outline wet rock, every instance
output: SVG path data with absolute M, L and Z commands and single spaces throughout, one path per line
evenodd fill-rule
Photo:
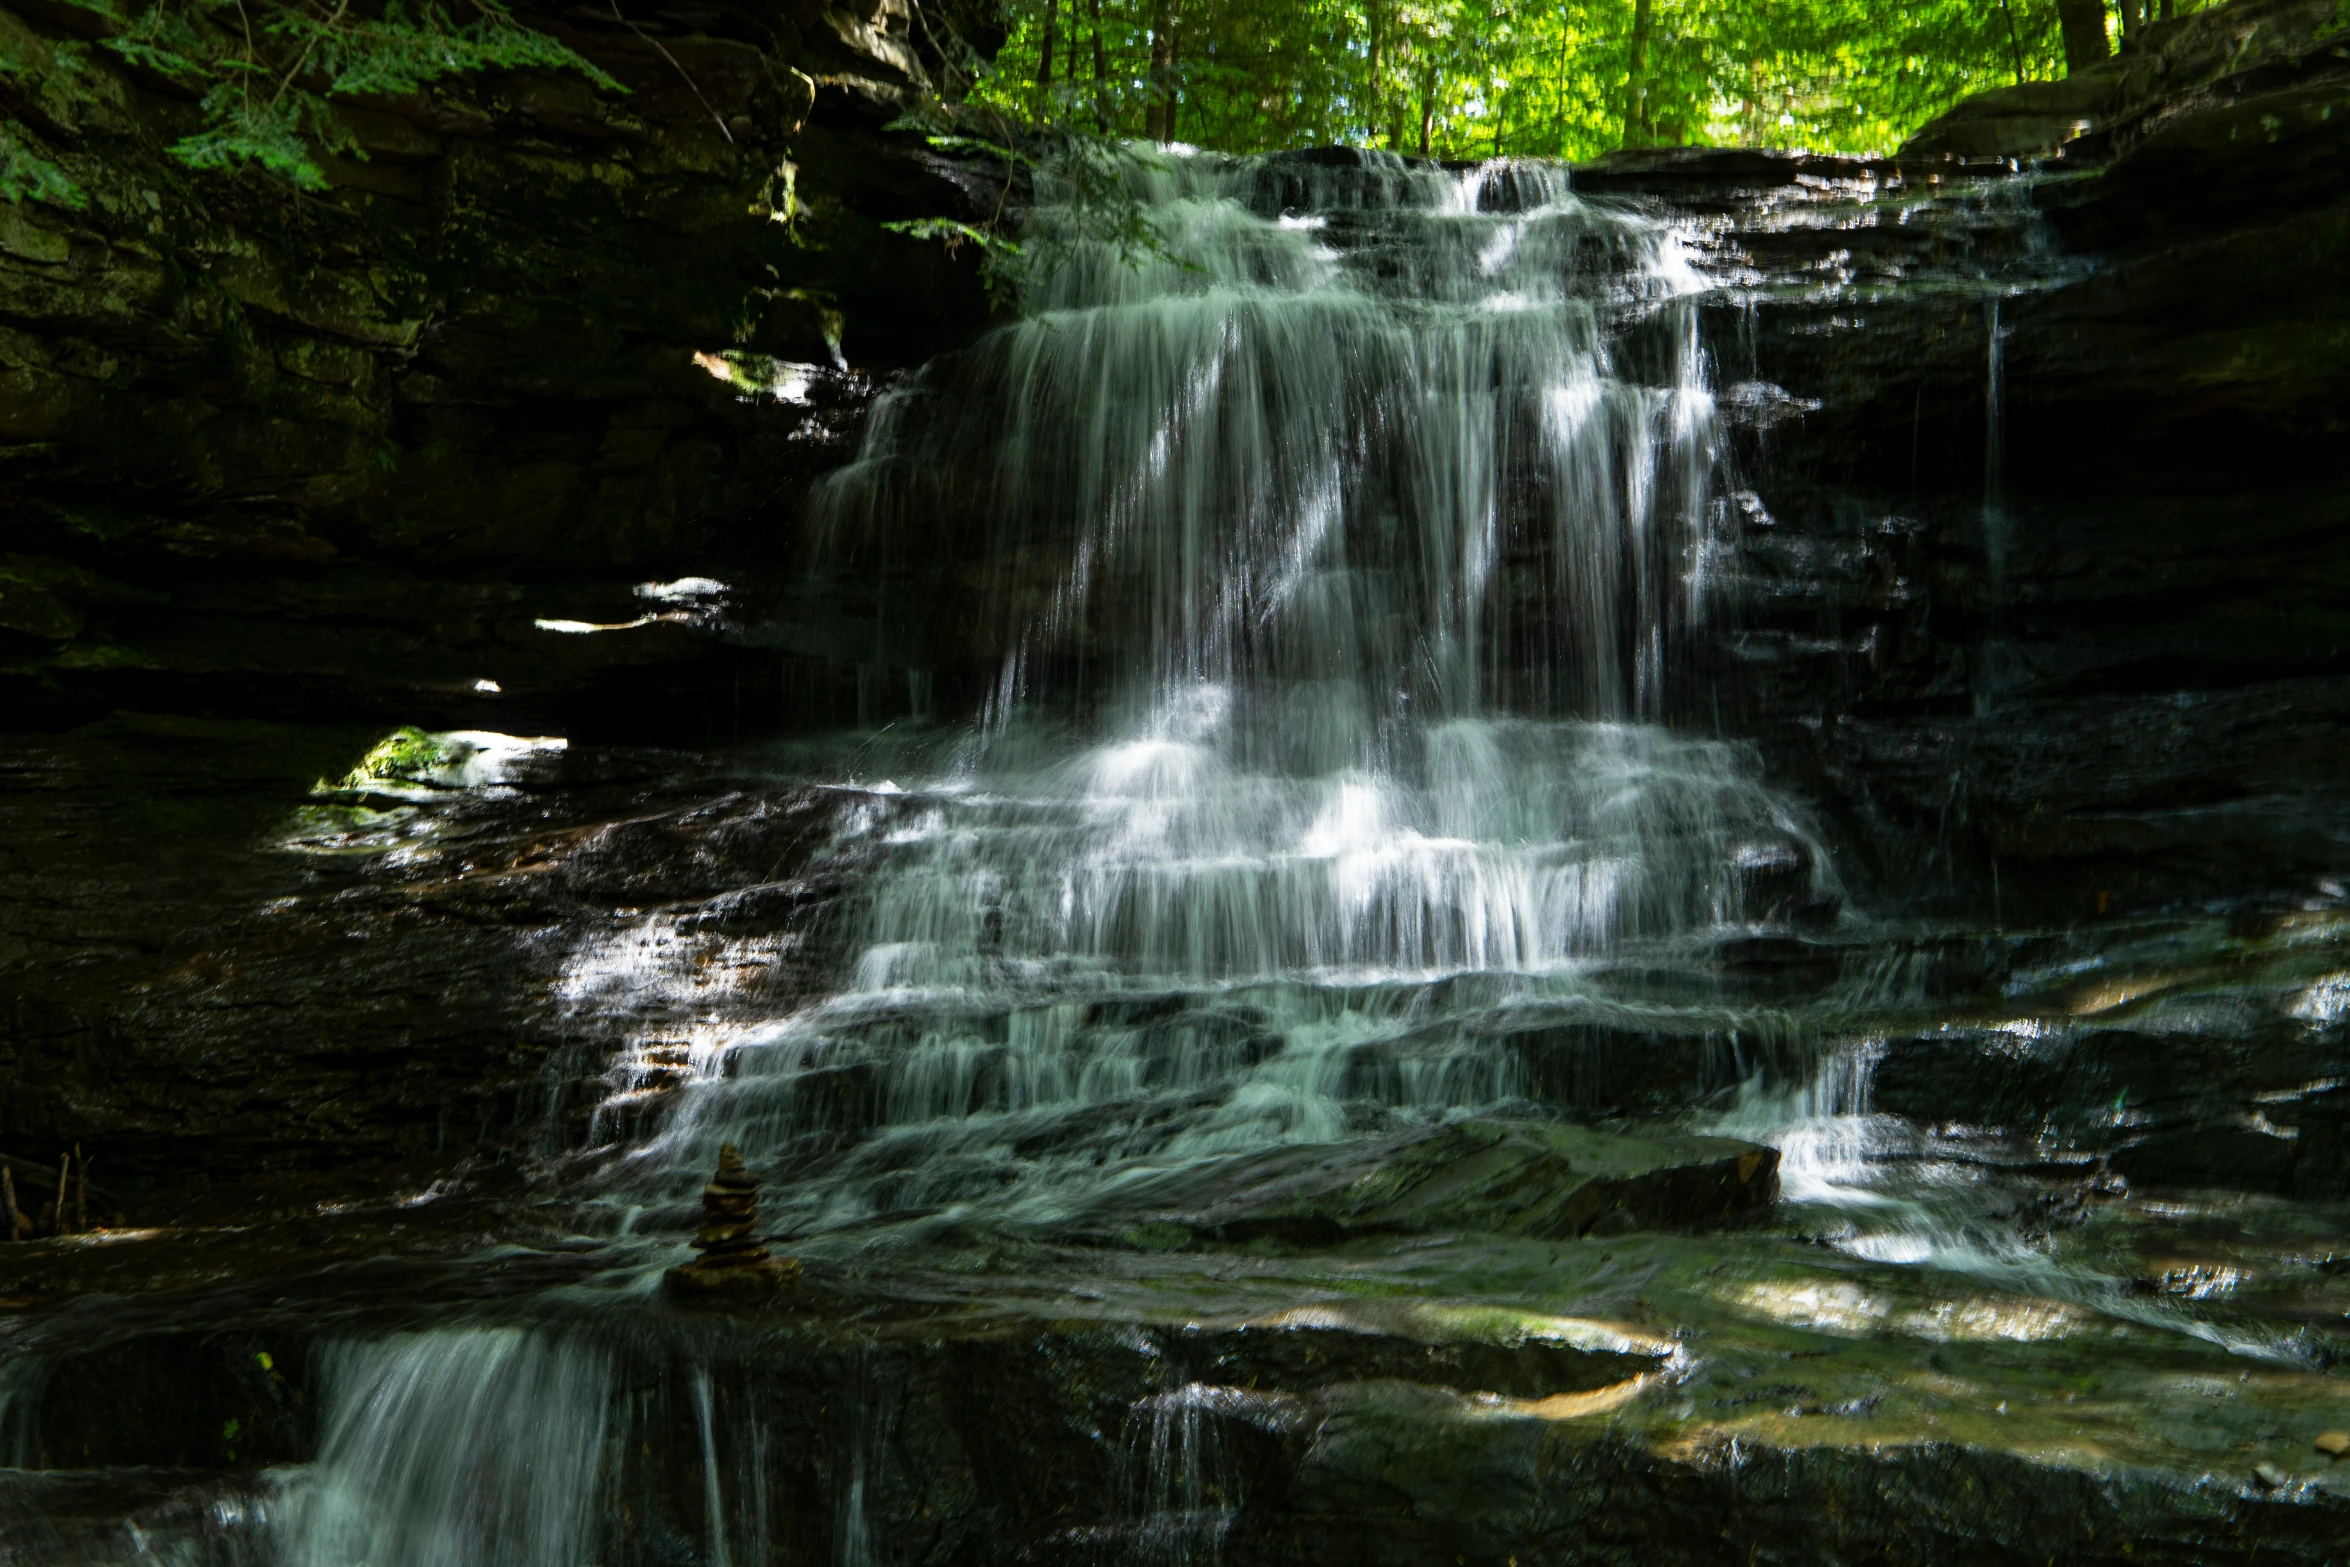
M 2309 1010 L 2289 979 L 2270 978 L 2241 951 L 2198 950 L 2191 933 L 2172 933 L 2172 971 L 2106 973 L 2072 985 L 2055 1008 L 1989 1026 L 1952 1025 L 1888 1041 L 1869 1069 L 1870 1104 L 1878 1110 L 1941 1126 L 2011 1136 L 2039 1157 L 2096 1161 L 2134 1186 L 2209 1187 L 2327 1199 L 2343 1187 L 2337 1080 L 2345 1065 L 2342 1041 L 2328 1030 L 2311 1028 L 2293 1009 Z
M 1523 1338 L 1515 1342 L 1416 1339 L 1349 1328 L 1319 1328 L 1279 1322 L 1234 1330 L 1191 1329 L 1169 1337 L 1164 1348 L 1191 1380 L 1304 1393 L 1351 1381 L 1398 1381 L 1475 1393 L 1534 1398 L 1600 1389 L 1655 1370 L 1669 1355 L 1669 1347 L 1592 1334 L 1594 1342 L 1579 1344 Z
M 1920 129 L 1901 148 L 1902 157 L 2002 158 L 2051 154 L 2069 142 L 2092 131 L 2112 113 L 2128 89 L 2111 65 L 2046 82 L 2030 82 L 1980 93 Z
M 1753 1448 L 1727 1440 L 1645 1441 L 1592 1422 L 1500 1418 L 1426 1390 L 1361 1386 L 1337 1396 L 1279 1500 L 1240 1519 L 1232 1560 L 1305 1563 L 1334 1550 L 1357 1560 L 1423 1560 L 1449 1552 L 1479 1560 L 1560 1563 L 1605 1559 L 1700 1563 L 1781 1553 L 1811 1561 L 1924 1563 L 1953 1560 L 2033 1560 L 2054 1547 L 2073 1560 L 2185 1562 L 2258 1539 L 2281 1559 L 2316 1562 L 2331 1550 L 2325 1532 L 2343 1513 L 2333 1498 L 2314 1508 L 2264 1500 L 2218 1501 L 2195 1486 L 2136 1474 L 2113 1478 L 2035 1462 L 2031 1457 L 1936 1441 L 1867 1447 L 1830 1444 Z
M 1677 1027 L 1663 1019 L 1642 1027 L 1633 1018 L 1603 1020 L 1572 1015 L 1551 1019 L 1521 1014 L 1496 1019 L 1477 1038 L 1494 1040 L 1516 1056 L 1527 1096 L 1576 1120 L 1664 1115 L 1701 1105 L 1758 1076 L 1786 1066 L 1791 1058 L 1763 1028 L 1747 1036 L 1695 1024 Z
M 250 1467 L 301 1459 L 315 1438 L 315 1392 L 300 1361 L 307 1347 L 300 1335 L 245 1330 L 225 1333 L 157 1331 L 115 1336 L 85 1347 L 66 1342 L 41 1360 L 39 1379 L 23 1391 L 32 1407 L 14 1411 L 23 1421 L 15 1435 L 25 1449 L 14 1459 L 22 1468 L 84 1470 L 137 1466 L 192 1469 Z
M 88 13 L 40 5 L 4 16 L 10 59 L 71 51 L 78 66 L 36 67 L 44 123 L 72 129 L 58 156 L 92 199 L 73 213 L 31 202 L 0 205 L 0 444 L 10 451 L 10 505 L 0 523 L 0 712 L 49 724 L 125 706 L 291 717 L 362 712 L 456 727 L 479 679 L 583 732 L 616 712 L 612 691 L 671 686 L 672 738 L 835 718 L 825 660 L 741 651 L 710 626 L 641 625 L 600 635 L 549 634 L 534 621 L 638 622 L 630 585 L 717 566 L 738 586 L 801 574 L 795 502 L 871 401 L 873 375 L 954 345 L 988 318 L 973 265 L 880 225 L 996 199 L 870 108 L 916 91 L 936 52 L 876 29 L 836 38 L 756 7 L 640 8 L 625 21 L 528 14 L 628 86 L 625 99 L 520 73 L 451 79 L 427 94 L 338 110 L 368 159 L 328 159 L 332 190 L 316 198 L 174 162 L 184 111 L 141 90 L 126 62 L 64 36 Z M 753 394 L 696 366 L 695 353 L 745 352 L 804 360 L 795 401 Z M 778 170 L 797 170 L 795 222 L 769 222 Z M 710 123 L 713 112 L 751 124 L 730 141 Z
M 1900 149 L 1903 159 L 1949 156 L 2012 158 L 2049 154 L 2084 140 L 2095 150 L 2119 138 L 2152 133 L 2142 122 L 2175 118 L 2215 92 L 2225 95 L 2231 81 L 2290 73 L 2340 35 L 2343 23 L 2338 9 L 2322 0 L 2238 0 L 2233 4 L 2147 25 L 2113 58 L 2057 80 L 2023 83 L 1974 95 L 1918 130 Z
M 1292 1246 L 1322 1246 L 1370 1235 L 1470 1231 L 1549 1238 L 1645 1229 L 1690 1229 L 1747 1223 L 1768 1211 L 1777 1194 L 1777 1151 L 1722 1139 L 1609 1132 L 1543 1123 L 1466 1121 L 1333 1149 L 1285 1149 L 1177 1178 L 1213 1192 L 1201 1207 L 1187 1207 L 1165 1187 L 1152 1191 L 1153 1222 L 1228 1244 L 1264 1240 Z
M 1724 217 L 1702 253 L 1730 290 L 1709 324 L 1749 492 L 1730 496 L 1738 611 L 1706 639 L 1710 681 L 1686 698 L 1695 721 L 1735 700 L 1783 780 L 1802 778 L 1837 826 L 1838 865 L 1863 907 L 1977 908 L 1993 919 L 2086 918 L 2326 874 L 2341 857 L 2344 629 L 2327 584 L 2341 571 L 2337 495 L 2311 458 L 2340 440 L 2340 369 L 2325 349 L 2350 293 L 2341 259 L 2346 120 L 2338 105 L 2350 77 L 2330 6 L 2290 1 L 2217 7 L 2148 30 L 2142 47 L 2094 73 L 1968 101 L 1945 125 L 1991 127 L 2037 96 L 2068 122 L 2113 91 L 2128 101 L 2066 154 L 2062 180 L 2007 179 L 2004 164 L 1906 159 L 1788 185 L 1762 169 L 1707 184 L 1702 204 Z M 1637 193 L 1662 205 L 1676 201 L 1661 179 Z M 1986 397 L 1996 361 L 2003 398 Z
M 1678 199 L 1700 199 L 1708 188 L 1735 192 L 1791 186 L 1806 177 L 1816 180 L 1871 178 L 1879 169 L 1871 160 L 1737 147 L 1664 147 L 1617 150 L 1576 168 L 1573 181 L 1577 190 L 1611 194 L 1669 194 Z
M 0 748 L 0 797 L 13 830 L 0 841 L 0 865 L 21 895 L 0 908 L 0 974 L 6 974 L 12 1092 L 0 1096 L 0 1148 L 18 1158 L 19 1199 L 29 1212 L 47 1203 L 58 1158 L 79 1141 L 94 1159 L 93 1218 L 128 1214 L 149 1225 L 200 1214 L 209 1223 L 364 1193 L 418 1192 L 464 1165 L 569 1141 L 602 1090 L 593 1080 L 630 1029 L 677 1026 L 640 999 L 588 1017 L 549 1000 L 573 963 L 592 995 L 598 943 L 624 938 L 632 909 L 670 904 L 687 931 L 674 956 L 687 965 L 719 938 L 689 927 L 724 924 L 745 888 L 819 927 L 839 887 L 798 879 L 835 802 L 765 781 L 714 787 L 707 759 L 579 749 L 530 752 L 531 769 L 464 787 L 434 787 L 430 767 L 397 785 L 422 798 L 351 800 L 318 784 L 343 779 L 387 738 L 382 730 L 131 717 Z M 794 992 L 830 950 L 810 939 L 743 973 L 751 995 Z M 413 746 L 387 762 L 393 771 L 426 758 Z

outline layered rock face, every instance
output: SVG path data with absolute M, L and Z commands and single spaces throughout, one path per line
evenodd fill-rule
M 8 111 L 84 191 L 86 206 L 10 202 L 0 209 L 0 697 L 16 721 L 50 725 L 121 707 L 277 718 L 329 715 L 579 729 L 635 721 L 672 738 L 730 737 L 747 702 L 758 726 L 831 717 L 840 670 L 720 654 L 694 604 L 640 599 L 633 583 L 793 560 L 798 496 L 812 472 L 840 459 L 873 379 L 952 345 L 986 319 L 972 260 L 883 230 L 884 221 L 963 211 L 975 192 L 913 136 L 883 133 L 941 62 L 922 32 L 982 31 L 969 17 L 780 6 L 521 13 L 618 78 L 625 94 L 539 74 L 456 79 L 416 98 L 336 105 L 361 153 L 326 161 L 332 189 L 310 197 L 259 176 L 197 175 L 165 151 L 196 122 L 187 94 L 100 46 L 111 24 L 93 8 L 37 2 L 3 13 Z M 728 383 L 728 350 L 797 363 L 788 403 Z M 538 621 L 602 625 L 647 621 L 622 637 L 549 632 Z M 613 701 L 652 668 L 662 701 Z
M 1922 127 L 1902 148 L 1903 155 L 2009 158 L 2100 153 L 2166 130 L 2174 134 L 2209 111 L 2259 97 L 2275 124 L 2254 120 L 2266 144 L 2281 130 L 2292 98 L 2314 96 L 2312 106 L 2322 111 L 2326 90 L 2320 79 L 2339 66 L 2331 52 L 2345 23 L 2338 8 L 2306 0 L 2242 0 L 2151 25 L 2125 40 L 2119 56 L 2058 80 L 2029 82 L 1975 95 Z
M 624 95 L 533 74 L 456 80 L 422 97 L 337 108 L 367 157 L 328 160 L 329 192 L 302 195 L 261 176 L 196 175 L 165 150 L 196 121 L 187 96 L 101 47 L 106 18 L 64 3 L 3 11 L 6 110 L 82 188 L 86 206 L 0 202 L 0 721 L 20 730 L 90 729 L 11 743 L 8 934 L 11 1088 L 0 1147 L 53 1162 L 78 1126 L 105 1121 L 147 1176 L 197 1192 L 215 1171 L 245 1198 L 280 1159 L 350 1169 L 533 1138 L 530 1084 L 569 1032 L 540 1008 L 526 931 L 560 915 L 496 897 L 453 918 L 296 922 L 254 945 L 246 914 L 328 868 L 265 852 L 315 779 L 335 779 L 391 724 L 699 742 L 854 718 L 866 621 L 837 609 L 784 651 L 734 646 L 716 580 L 648 599 L 644 582 L 789 575 L 801 555 L 799 500 L 812 474 L 847 458 L 867 400 L 886 377 L 976 331 L 989 309 L 971 264 L 880 225 L 965 210 L 969 178 L 888 125 L 941 62 L 921 30 L 989 43 L 974 17 L 751 6 L 526 15 L 622 81 Z M 788 401 L 716 357 L 732 351 L 797 366 Z M 590 769 L 641 802 L 678 761 Z
M 1974 100 L 1922 132 L 1912 148 L 2024 155 L 2042 132 L 2009 124 L 2002 102 L 2095 91 L 2057 156 L 2018 175 L 1997 163 L 1910 161 L 1866 173 L 1896 199 L 1869 206 L 1817 198 L 1856 169 L 1788 167 L 1781 178 L 1823 181 L 1819 193 L 1687 180 L 1721 205 L 1720 264 L 1774 276 L 1742 320 L 1724 312 L 1714 333 L 1726 366 L 1791 394 L 1751 423 L 1742 464 L 1754 488 L 1740 530 L 1745 622 L 1719 643 L 1721 669 L 1782 765 L 1812 777 L 1858 866 L 1874 866 L 1897 901 L 2066 919 L 2258 888 L 2311 892 L 2341 861 L 2342 722 L 2350 647 L 2340 596 L 2349 514 L 2339 480 L 2350 290 L 2345 264 L 2350 48 L 2330 6 L 2240 3 L 2149 30 L 2145 49 L 2075 81 Z

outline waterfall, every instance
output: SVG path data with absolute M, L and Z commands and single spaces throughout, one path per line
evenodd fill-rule
M 662 1021 L 618 1060 L 598 1135 L 634 1136 L 604 1179 L 624 1211 L 683 1196 L 731 1140 L 757 1165 L 794 1171 L 766 1192 L 765 1221 L 801 1250 L 917 1242 L 941 1224 L 1049 1227 L 1107 1219 L 1281 1144 L 1329 1144 L 1532 1095 L 1507 1027 L 1529 1007 L 1659 1016 L 1662 974 L 1723 1034 L 1716 944 L 1839 906 L 1828 859 L 1743 746 L 1668 728 L 1680 655 L 1704 614 L 1729 527 L 1716 476 L 1723 442 L 1697 326 L 1698 280 L 1672 224 L 1577 197 L 1557 167 L 1503 164 L 1459 174 L 1389 158 L 1175 159 L 1136 153 L 1129 175 L 1166 248 L 1133 266 L 1045 192 L 1034 230 L 1068 229 L 1069 261 L 1035 284 L 1027 315 L 925 371 L 876 409 L 861 454 L 816 497 L 817 523 L 844 560 L 960 549 L 978 572 L 966 629 L 998 666 L 984 709 L 884 782 L 842 762 L 828 859 L 855 887 L 847 953 L 828 985 L 768 1018 L 703 1006 L 666 911 L 574 958 L 561 993 Z M 594 1553 L 598 1497 L 632 1449 L 607 1352 L 546 1330 L 480 1327 L 397 1337 L 332 1353 L 320 1458 L 290 1479 L 275 1532 L 289 1567 L 550 1566 Z M 1136 1408 L 1129 1545 L 1150 1561 L 1211 1560 L 1234 1505 L 1210 1430 L 1239 1390 L 1182 1387 Z M 681 1381 L 708 1563 L 767 1560 L 762 1413 L 706 1368 Z M 845 1567 L 875 1560 L 882 1412 L 860 1394 L 831 1496 L 833 1552 Z
M 29 1469 L 37 1466 L 39 1441 L 38 1420 L 40 1402 L 47 1378 L 47 1367 L 42 1360 L 28 1354 L 16 1354 L 0 1360 L 0 1469 Z
M 274 1526 L 286 1567 L 570 1567 L 593 1554 L 597 1483 L 605 1465 L 614 1371 L 603 1350 L 518 1326 L 442 1329 L 325 1350 L 320 1441 L 316 1461 L 293 1474 Z
M 846 1415 L 846 1460 L 838 1484 L 834 1555 L 837 1567 L 876 1567 L 876 1552 L 870 1495 L 876 1489 L 877 1471 L 885 1445 L 888 1391 L 879 1379 L 870 1353 L 860 1359 Z
M 936 771 L 853 793 L 832 852 L 858 864 L 860 936 L 837 989 L 783 1018 L 685 1053 L 693 1065 L 627 1180 L 674 1191 L 731 1139 L 761 1159 L 818 1156 L 776 1215 L 803 1235 L 957 1215 L 1050 1225 L 1136 1199 L 1174 1171 L 1284 1142 L 1335 1142 L 1373 1122 L 1501 1104 L 1525 1092 L 1512 1057 L 1468 1027 L 1497 1007 L 1607 997 L 1606 968 L 1632 950 L 1699 971 L 1707 942 L 1837 903 L 1826 858 L 1741 747 L 1664 727 L 1679 651 L 1702 615 L 1728 526 L 1715 475 L 1723 442 L 1694 309 L 1700 283 L 1673 224 L 1575 196 L 1560 168 L 1506 163 L 1458 174 L 1387 157 L 1136 158 L 1130 178 L 1166 249 L 1135 264 L 1047 199 L 1033 223 L 1072 232 L 1070 260 L 1033 286 L 1028 315 L 926 371 L 877 410 L 861 455 L 818 494 L 817 521 L 837 551 L 869 561 L 964 540 L 982 573 L 967 618 L 1002 661 L 982 722 Z
M 1986 302 L 1986 348 L 1984 486 L 1982 513 L 1987 631 L 1980 655 L 1984 664 L 1976 680 L 1975 707 L 1979 716 L 1989 714 L 2006 682 L 2006 651 L 2003 639 L 2010 524 L 2006 508 L 2005 451 L 2005 342 L 2008 329 L 2002 327 L 2000 301 L 1996 294 Z
M 711 1377 L 707 1368 L 697 1368 L 693 1378 L 693 1391 L 703 1467 L 706 1532 L 706 1560 L 714 1567 L 731 1567 L 722 1467 L 719 1458 Z
M 1139 1403 L 1129 1414 L 1128 1496 L 1128 1537 L 1122 1558 L 1138 1567 L 1187 1567 L 1215 1562 L 1241 1502 L 1235 1465 L 1224 1454 L 1214 1418 L 1253 1399 L 1245 1390 L 1188 1382 Z
M 877 415 L 863 455 L 818 495 L 819 526 L 873 548 L 966 527 L 997 575 L 981 609 L 1018 649 L 1006 662 L 995 720 L 1008 724 L 1028 699 L 1078 699 L 1107 712 L 1096 737 L 1163 723 L 1169 704 L 1231 703 L 1218 748 L 1243 766 L 1313 772 L 1398 760 L 1423 724 L 1509 711 L 1603 719 L 1659 715 L 1669 650 L 1699 608 L 1718 427 L 1692 308 L 1700 284 L 1674 227 L 1577 201 L 1557 168 L 1509 165 L 1459 176 L 1372 155 L 1352 169 L 1277 159 L 1143 161 L 1133 176 L 1169 252 L 1137 267 L 1104 243 L 1086 243 L 1033 290 L 1030 315 L 934 371 Z M 1040 226 L 1072 221 L 1047 204 Z

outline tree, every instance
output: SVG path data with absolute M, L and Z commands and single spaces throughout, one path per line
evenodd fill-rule
M 1621 144 L 1626 147 L 1647 146 L 1653 138 L 1648 99 L 1649 51 L 1654 21 L 1653 0 L 1635 0 L 1629 44 L 1630 56 L 1625 90 Z
M 2108 58 L 2109 54 L 2104 0 L 2055 0 L 2061 21 L 2065 57 L 2068 73 L 2077 73 Z
M 1148 138 L 1163 144 L 1173 140 L 1177 90 L 1175 69 L 1176 63 L 1177 16 L 1176 0 L 1155 0 L 1151 23 L 1149 53 L 1149 94 L 1145 132 Z
M 1520 155 L 1587 158 L 1618 146 L 1664 143 L 1738 143 L 1859 153 L 1888 152 L 1924 121 L 1972 91 L 2061 75 L 2067 56 L 2059 6 L 2087 5 L 2103 48 L 2102 0 L 1084 0 L 1092 78 L 1078 91 L 1078 0 L 1010 0 L 1012 34 L 980 96 L 1021 118 L 1236 151 L 1346 143 L 1456 158 Z M 1056 87 L 1041 96 L 1035 87 L 1050 38 Z

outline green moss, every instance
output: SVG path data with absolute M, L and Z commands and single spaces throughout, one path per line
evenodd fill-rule
M 453 754 L 441 738 L 413 726 L 404 726 L 372 747 L 355 767 L 338 782 L 319 779 L 314 794 L 360 793 L 384 785 L 412 786 L 424 780 L 430 772 L 449 763 Z
M 1185 1226 L 1170 1222 L 1151 1222 L 1128 1230 L 1121 1238 L 1125 1244 L 1139 1250 L 1149 1252 L 1167 1252 L 1183 1250 L 1192 1244 L 1193 1238 L 1191 1231 Z

